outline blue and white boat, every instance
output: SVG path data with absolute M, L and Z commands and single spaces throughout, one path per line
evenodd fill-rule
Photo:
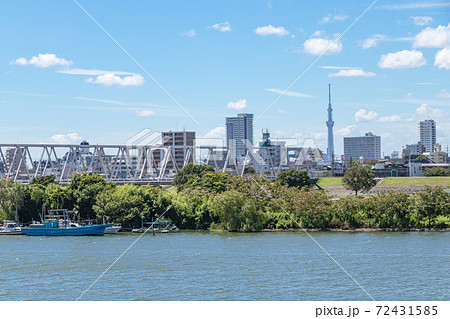
M 54 210 L 48 212 L 55 212 L 62 211 L 64 215 L 48 215 L 43 223 L 31 224 L 26 228 L 21 229 L 22 233 L 29 236 L 83 236 L 92 235 L 103 236 L 107 227 L 114 226 L 114 224 L 106 224 L 83 226 L 69 220 L 67 210 Z

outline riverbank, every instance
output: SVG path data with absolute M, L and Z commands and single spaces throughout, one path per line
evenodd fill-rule
M 262 232 L 305 232 L 303 231 L 310 232 L 449 232 L 450 228 L 441 229 L 437 228 L 366 228 L 344 229 L 332 229 L 328 228 L 324 229 L 303 229 L 305 230 L 294 228 L 289 229 L 263 229 Z

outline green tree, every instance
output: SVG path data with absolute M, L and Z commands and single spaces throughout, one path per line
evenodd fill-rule
M 98 219 L 110 222 L 121 223 L 123 227 L 128 228 L 141 227 L 141 217 L 148 214 L 148 206 L 146 205 L 142 190 L 140 187 L 132 184 L 127 184 L 114 188 L 106 189 L 97 194 L 93 209 L 95 212 Z
M 256 172 L 255 168 L 251 166 L 246 166 L 244 169 L 244 174 L 255 174 Z
M 366 162 L 366 165 L 369 165 L 370 167 L 378 163 L 378 161 L 374 159 L 375 160 L 370 160 Z
M 93 207 L 96 202 L 96 196 L 103 191 L 108 188 L 114 188 L 115 184 L 106 182 L 103 176 L 96 174 L 92 175 L 84 174 L 76 174 L 72 179 L 70 183 L 67 188 L 69 193 L 73 199 L 73 207 L 80 212 L 81 218 L 88 219 L 92 219 L 96 217 Z
M 349 163 L 349 167 L 346 171 L 342 180 L 343 186 L 347 189 L 355 191 L 355 195 L 358 195 L 358 191 L 367 191 L 376 185 L 376 181 L 373 173 L 370 169 L 370 167 L 362 165 L 357 162 Z
M 24 195 L 24 185 L 20 183 L 15 183 L 12 178 L 7 179 L 3 178 L 0 178 L 0 220 L 11 219 L 15 219 L 16 212 L 23 203 Z
M 433 176 L 450 176 L 450 170 L 440 167 L 434 167 L 425 169 L 423 175 L 426 176 L 430 177 Z
M 73 197 L 67 187 L 64 187 L 58 184 L 49 184 L 45 189 L 44 198 L 43 196 L 43 201 L 46 207 L 50 209 L 59 209 L 63 208 L 68 209 L 73 209 Z
M 28 223 L 34 220 L 40 220 L 40 215 L 44 202 L 46 187 L 41 184 L 37 184 L 33 183 L 35 184 L 30 184 L 25 187 L 23 201 L 19 208 L 19 213 L 18 211 L 20 221 L 24 223 Z
M 235 191 L 227 191 L 223 193 L 215 196 L 210 205 L 212 214 L 219 218 L 220 227 L 225 230 L 235 232 L 237 231 L 248 232 L 260 231 L 263 227 L 264 223 L 264 215 L 258 211 L 255 201 L 246 197 L 246 196 Z
M 198 165 L 191 163 L 189 163 L 180 170 L 176 174 L 173 181 L 173 185 L 177 187 L 178 191 L 188 187 L 193 183 L 198 183 L 201 178 L 208 172 L 214 172 L 214 168 L 210 166 L 206 165 Z
M 445 193 L 441 187 L 435 187 L 435 188 L 427 186 L 425 190 L 421 191 L 416 194 L 415 201 L 417 212 L 420 218 L 427 219 L 428 221 L 428 227 L 431 228 L 432 226 L 432 219 L 440 215 L 442 216 L 446 216 L 450 215 L 450 197 Z
M 47 186 L 50 184 L 55 184 L 57 183 L 55 175 L 45 175 L 47 176 L 34 177 L 30 183 L 31 184 L 37 184 L 45 186 Z
M 228 181 L 229 175 L 222 172 L 206 172 L 200 179 L 196 181 L 196 183 L 194 187 L 199 187 L 204 189 L 210 192 L 217 193 L 223 192 L 226 190 Z
M 297 188 L 308 187 L 311 185 L 311 181 L 306 171 L 298 171 L 294 169 L 290 169 L 282 171 L 279 175 L 278 174 L 277 180 L 281 185 L 285 185 L 289 187 L 295 187 Z

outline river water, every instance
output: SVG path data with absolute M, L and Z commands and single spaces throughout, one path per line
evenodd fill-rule
M 363 291 L 345 272 L 304 233 L 289 233 L 281 232 L 269 233 L 239 234 L 215 232 L 182 232 L 173 234 L 145 234 L 84 294 L 80 300 L 370 300 L 368 293 L 376 300 L 449 300 L 450 294 L 450 232 L 401 232 L 346 233 L 316 232 L 310 233 L 317 241 L 367 292 Z M 118 234 L 99 237 L 48 237 L 0 236 L 0 300 L 75 300 L 140 236 L 135 234 Z

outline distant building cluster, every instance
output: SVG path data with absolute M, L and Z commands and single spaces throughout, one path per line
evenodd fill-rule
M 262 137 L 255 142 L 254 131 L 253 114 L 241 113 L 234 117 L 225 117 L 226 135 L 226 147 L 196 145 L 196 131 L 162 131 L 159 142 L 143 148 L 131 146 L 114 146 L 118 151 L 114 154 L 106 154 L 104 149 L 108 146 L 90 146 L 87 141 L 82 141 L 79 146 L 69 146 L 69 151 L 59 158 L 54 150 L 52 155 L 46 148 L 40 161 L 32 160 L 27 145 L 8 148 L 4 153 L 0 145 L 0 174 L 11 176 L 18 176 L 22 173 L 33 174 L 55 174 L 63 179 L 68 178 L 76 171 L 102 172 L 106 175 L 124 179 L 141 178 L 145 176 L 157 176 L 161 177 L 165 174 L 174 174 L 188 163 L 206 164 L 224 172 L 231 170 L 240 174 L 244 172 L 246 168 L 251 167 L 261 174 L 274 177 L 283 170 L 291 168 L 308 170 L 311 176 L 317 177 L 343 174 L 346 166 L 352 161 L 377 163 L 372 167 L 377 176 L 420 176 L 425 168 L 438 166 L 450 169 L 448 153 L 443 151 L 441 145 L 437 143 L 436 124 L 432 118 L 418 122 L 417 143 L 405 145 L 399 158 L 399 152 L 395 151 L 389 156 L 383 157 L 381 149 L 381 136 L 368 132 L 363 136 L 343 137 L 343 154 L 340 158 L 335 154 L 333 131 L 334 124 L 331 100 L 331 86 L 329 86 L 329 99 L 326 124 L 328 133 L 327 148 L 325 153 L 316 147 L 287 146 L 287 142 L 272 139 L 268 130 L 262 131 Z M 202 157 L 201 152 L 207 149 L 207 155 Z M 27 167 L 27 159 L 30 164 L 31 168 Z M 47 160 L 41 160 L 47 155 Z

